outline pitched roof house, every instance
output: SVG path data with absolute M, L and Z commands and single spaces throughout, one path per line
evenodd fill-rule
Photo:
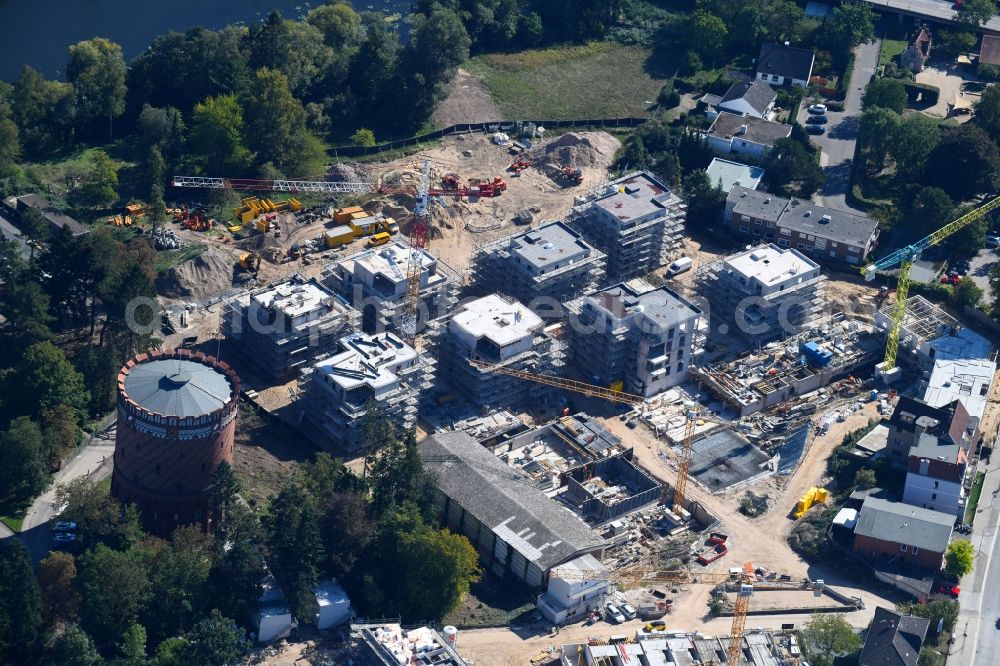
M 764 118 L 773 110 L 776 98 L 776 92 L 768 85 L 759 81 L 751 81 L 747 82 L 735 82 L 716 105 L 719 109 L 742 115 L 747 115 L 759 118 Z
M 806 87 L 810 78 L 815 60 L 815 56 L 812 50 L 792 47 L 787 42 L 783 44 L 766 43 L 762 44 L 757 64 L 757 78 L 773 85 L 794 85 L 802 87 Z
M 945 551 L 949 543 L 955 521 L 954 515 L 872 497 L 868 497 L 863 503 L 854 532 L 854 550 L 863 557 L 873 562 L 888 563 L 898 562 L 934 570 L 940 569 Z
M 920 649 L 929 627 L 930 619 L 900 614 L 883 608 L 877 607 L 859 659 L 859 666 L 917 666 Z

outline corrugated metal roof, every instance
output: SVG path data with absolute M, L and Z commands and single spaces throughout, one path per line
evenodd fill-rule
M 229 400 L 232 390 L 229 380 L 223 373 L 210 366 L 195 361 L 178 359 L 162 359 L 139 364 L 130 370 L 125 378 L 125 390 L 129 398 L 145 409 L 164 416 L 192 417 L 209 414 L 225 405 Z

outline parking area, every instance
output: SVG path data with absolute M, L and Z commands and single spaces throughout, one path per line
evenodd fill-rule
M 961 106 L 978 102 L 979 94 L 975 92 L 963 90 L 963 83 L 975 82 L 972 72 L 967 72 L 956 66 L 953 59 L 931 59 L 922 72 L 915 75 L 916 83 L 932 85 L 939 89 L 940 93 L 937 103 L 931 106 L 923 106 L 917 105 L 917 109 L 927 115 L 940 118 L 948 117 L 952 105 L 957 104 Z M 955 117 L 957 122 L 965 122 L 970 118 L 966 115 Z
M 991 291 L 989 281 L 989 276 L 998 259 L 997 250 L 986 248 L 979 251 L 976 256 L 970 262 L 969 276 L 984 293 L 983 298 L 984 302 L 992 302 Z

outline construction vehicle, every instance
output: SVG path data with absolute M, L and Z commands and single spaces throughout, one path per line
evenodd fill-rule
M 394 218 L 388 217 L 380 217 L 380 228 L 387 233 L 394 235 L 399 233 L 399 227 Z
M 508 167 L 508 171 L 512 172 L 514 176 L 520 176 L 522 172 L 526 169 L 531 166 L 531 162 L 523 158 L 520 158 L 511 163 L 512 164 Z
M 353 241 L 355 237 L 354 230 L 348 225 L 341 225 L 333 228 L 325 232 L 324 236 L 325 242 L 327 248 L 334 248 L 349 244 Z
M 899 266 L 899 271 L 884 359 L 881 365 L 883 376 L 895 370 L 899 343 L 900 332 L 905 313 L 906 302 L 910 283 L 910 273 L 914 262 L 924 249 L 938 244 L 943 240 L 980 219 L 990 212 L 1000 207 L 1000 197 L 996 197 L 985 204 L 947 224 L 919 241 L 896 251 L 884 258 L 864 267 L 862 273 L 867 281 L 873 281 L 878 271 L 884 271 Z
M 370 237 L 367 243 L 367 247 L 371 248 L 381 246 L 387 244 L 391 239 L 391 235 L 386 232 L 379 232 Z
M 559 173 L 563 180 L 572 185 L 580 185 L 583 181 L 583 174 L 581 170 L 565 164 L 560 170 Z
M 447 173 L 442 178 L 442 188 L 449 190 L 456 190 L 461 188 L 461 180 L 457 173 Z
M 240 269 L 257 273 L 261 263 L 261 256 L 252 252 L 247 252 L 239 255 L 238 260 L 238 265 Z

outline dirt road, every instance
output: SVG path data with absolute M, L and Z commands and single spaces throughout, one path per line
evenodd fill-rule
M 481 79 L 473 76 L 464 69 L 458 68 L 450 84 L 447 96 L 436 108 L 433 115 L 434 122 L 440 128 L 445 128 L 456 124 L 485 122 L 503 120 L 502 116 L 495 103 L 490 92 Z

